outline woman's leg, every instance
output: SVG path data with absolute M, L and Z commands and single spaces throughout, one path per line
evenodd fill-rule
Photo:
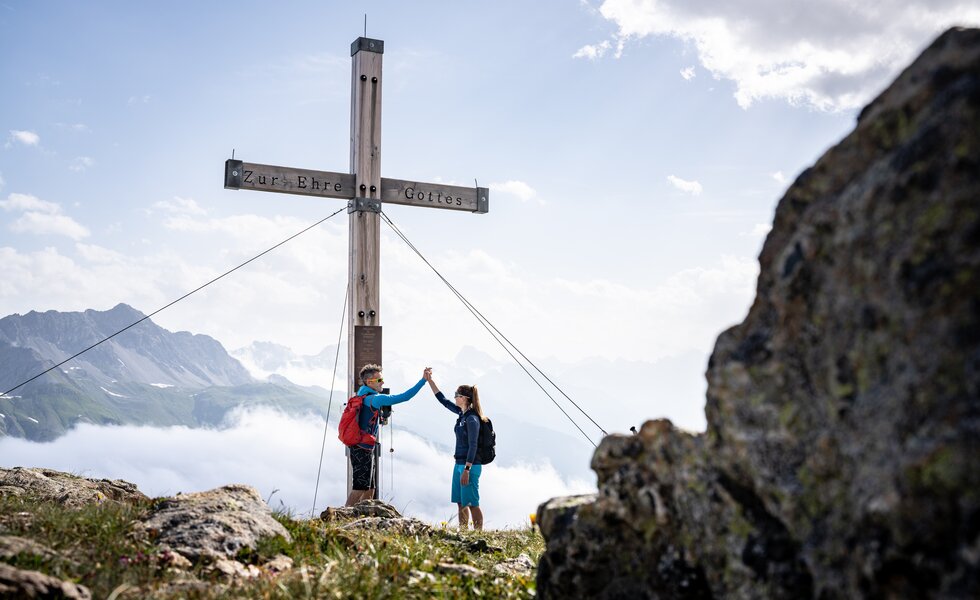
M 462 505 L 463 504 L 457 504 L 458 510 L 458 515 L 459 527 L 462 531 L 468 528 L 470 508 Z M 482 517 L 481 519 L 481 525 L 482 523 Z
M 482 530 L 483 524 L 483 514 L 481 508 L 477 506 L 469 507 L 472 515 L 473 527 L 476 530 Z
M 471 469 L 469 480 L 469 485 L 461 487 L 461 504 L 467 506 L 472 516 L 473 527 L 478 530 L 482 529 L 484 520 L 482 511 L 480 507 L 479 484 L 480 477 L 482 473 L 482 465 L 473 465 Z

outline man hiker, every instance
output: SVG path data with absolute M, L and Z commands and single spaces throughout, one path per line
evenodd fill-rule
M 373 483 L 376 466 L 374 449 L 379 427 L 379 413 L 382 408 L 410 400 L 416 395 L 425 383 L 431 368 L 426 368 L 421 379 L 410 389 L 400 394 L 394 395 L 382 393 L 384 382 L 381 365 L 367 364 L 362 367 L 359 373 L 359 378 L 362 384 L 357 393 L 357 397 L 363 397 L 363 403 L 357 417 L 359 430 L 365 438 L 359 443 L 349 446 L 349 452 L 352 475 L 352 489 L 345 506 L 352 506 L 362 500 L 373 498 L 375 493 Z

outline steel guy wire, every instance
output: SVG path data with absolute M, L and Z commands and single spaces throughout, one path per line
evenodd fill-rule
M 602 432 L 603 434 L 608 435 L 608 432 L 603 428 L 573 400 L 545 373 L 532 361 L 471 303 L 437 272 L 437 273 L 450 288 L 464 303 L 470 307 L 491 327 L 541 375 Z M 420 252 L 399 232 L 405 241 L 418 253 Z
M 162 307 L 77 353 L 0 394 L 0 396 L 4 396 L 35 380 L 53 370 L 59 367 L 144 321 L 164 310 L 248 264 L 313 228 L 328 220 L 348 208 L 346 206 L 298 232 L 224 273 Z
M 394 224 L 386 214 L 381 212 L 383 219 L 395 232 L 447 286 L 490 334 L 542 391 L 593 446 L 597 446 L 592 440 L 571 417 L 500 339 L 494 332 L 497 328 L 483 315 L 426 259 L 418 249 Z M 537 370 L 544 375 L 538 367 L 529 359 L 500 332 L 500 337 L 505 339 L 523 358 Z M 580 407 L 566 395 L 570 402 L 602 431 L 607 433 Z M 548 381 L 555 385 L 549 378 L 545 377 Z
M 315 487 L 313 506 L 311 510 L 311 518 L 314 517 L 319 483 L 322 467 L 322 461 L 324 453 L 327 436 L 327 432 L 336 378 L 336 374 L 338 366 L 341 342 L 344 329 L 346 313 L 350 289 L 350 281 L 345 288 L 345 296 L 343 306 L 341 322 L 339 330 L 337 348 L 335 356 L 335 361 L 331 383 L 331 387 L 328 404 L 328 408 L 325 420 L 323 437 Z

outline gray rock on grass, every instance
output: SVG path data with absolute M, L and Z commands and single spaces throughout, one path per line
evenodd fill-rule
M 90 591 L 84 586 L 62 580 L 36 571 L 19 569 L 0 562 L 0 598 L 26 598 L 72 600 L 90 600 L 92 596 Z
M 179 495 L 161 500 L 138 525 L 159 545 L 168 548 L 192 560 L 227 558 L 234 559 L 242 549 L 255 549 L 260 539 L 279 536 L 291 543 L 291 535 L 272 515 L 272 511 L 253 487 L 242 485 L 229 485 L 204 492 Z
M 34 500 L 55 502 L 69 508 L 78 508 L 88 505 L 110 502 L 129 504 L 149 500 L 134 484 L 121 480 L 93 479 L 81 477 L 50 469 L 13 467 L 15 468 L 0 468 L 0 496 L 17 496 Z
M 320 515 L 321 520 L 328 522 L 343 520 L 350 520 L 365 517 L 398 518 L 402 516 L 393 506 L 381 500 L 375 499 L 363 500 L 350 507 L 327 507 Z

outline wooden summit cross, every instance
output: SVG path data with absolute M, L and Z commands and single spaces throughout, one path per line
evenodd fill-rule
M 349 271 L 350 297 L 348 303 L 348 398 L 361 385 L 357 380 L 358 369 L 366 363 L 383 364 L 380 300 L 380 214 L 383 203 L 408 205 L 483 213 L 489 210 L 489 188 L 454 186 L 384 178 L 380 177 L 381 97 L 383 41 L 359 36 L 352 44 L 351 151 L 350 174 L 251 163 L 232 159 L 225 162 L 225 188 L 297 194 L 349 200 Z M 348 494 L 350 490 L 350 479 L 348 475 Z

